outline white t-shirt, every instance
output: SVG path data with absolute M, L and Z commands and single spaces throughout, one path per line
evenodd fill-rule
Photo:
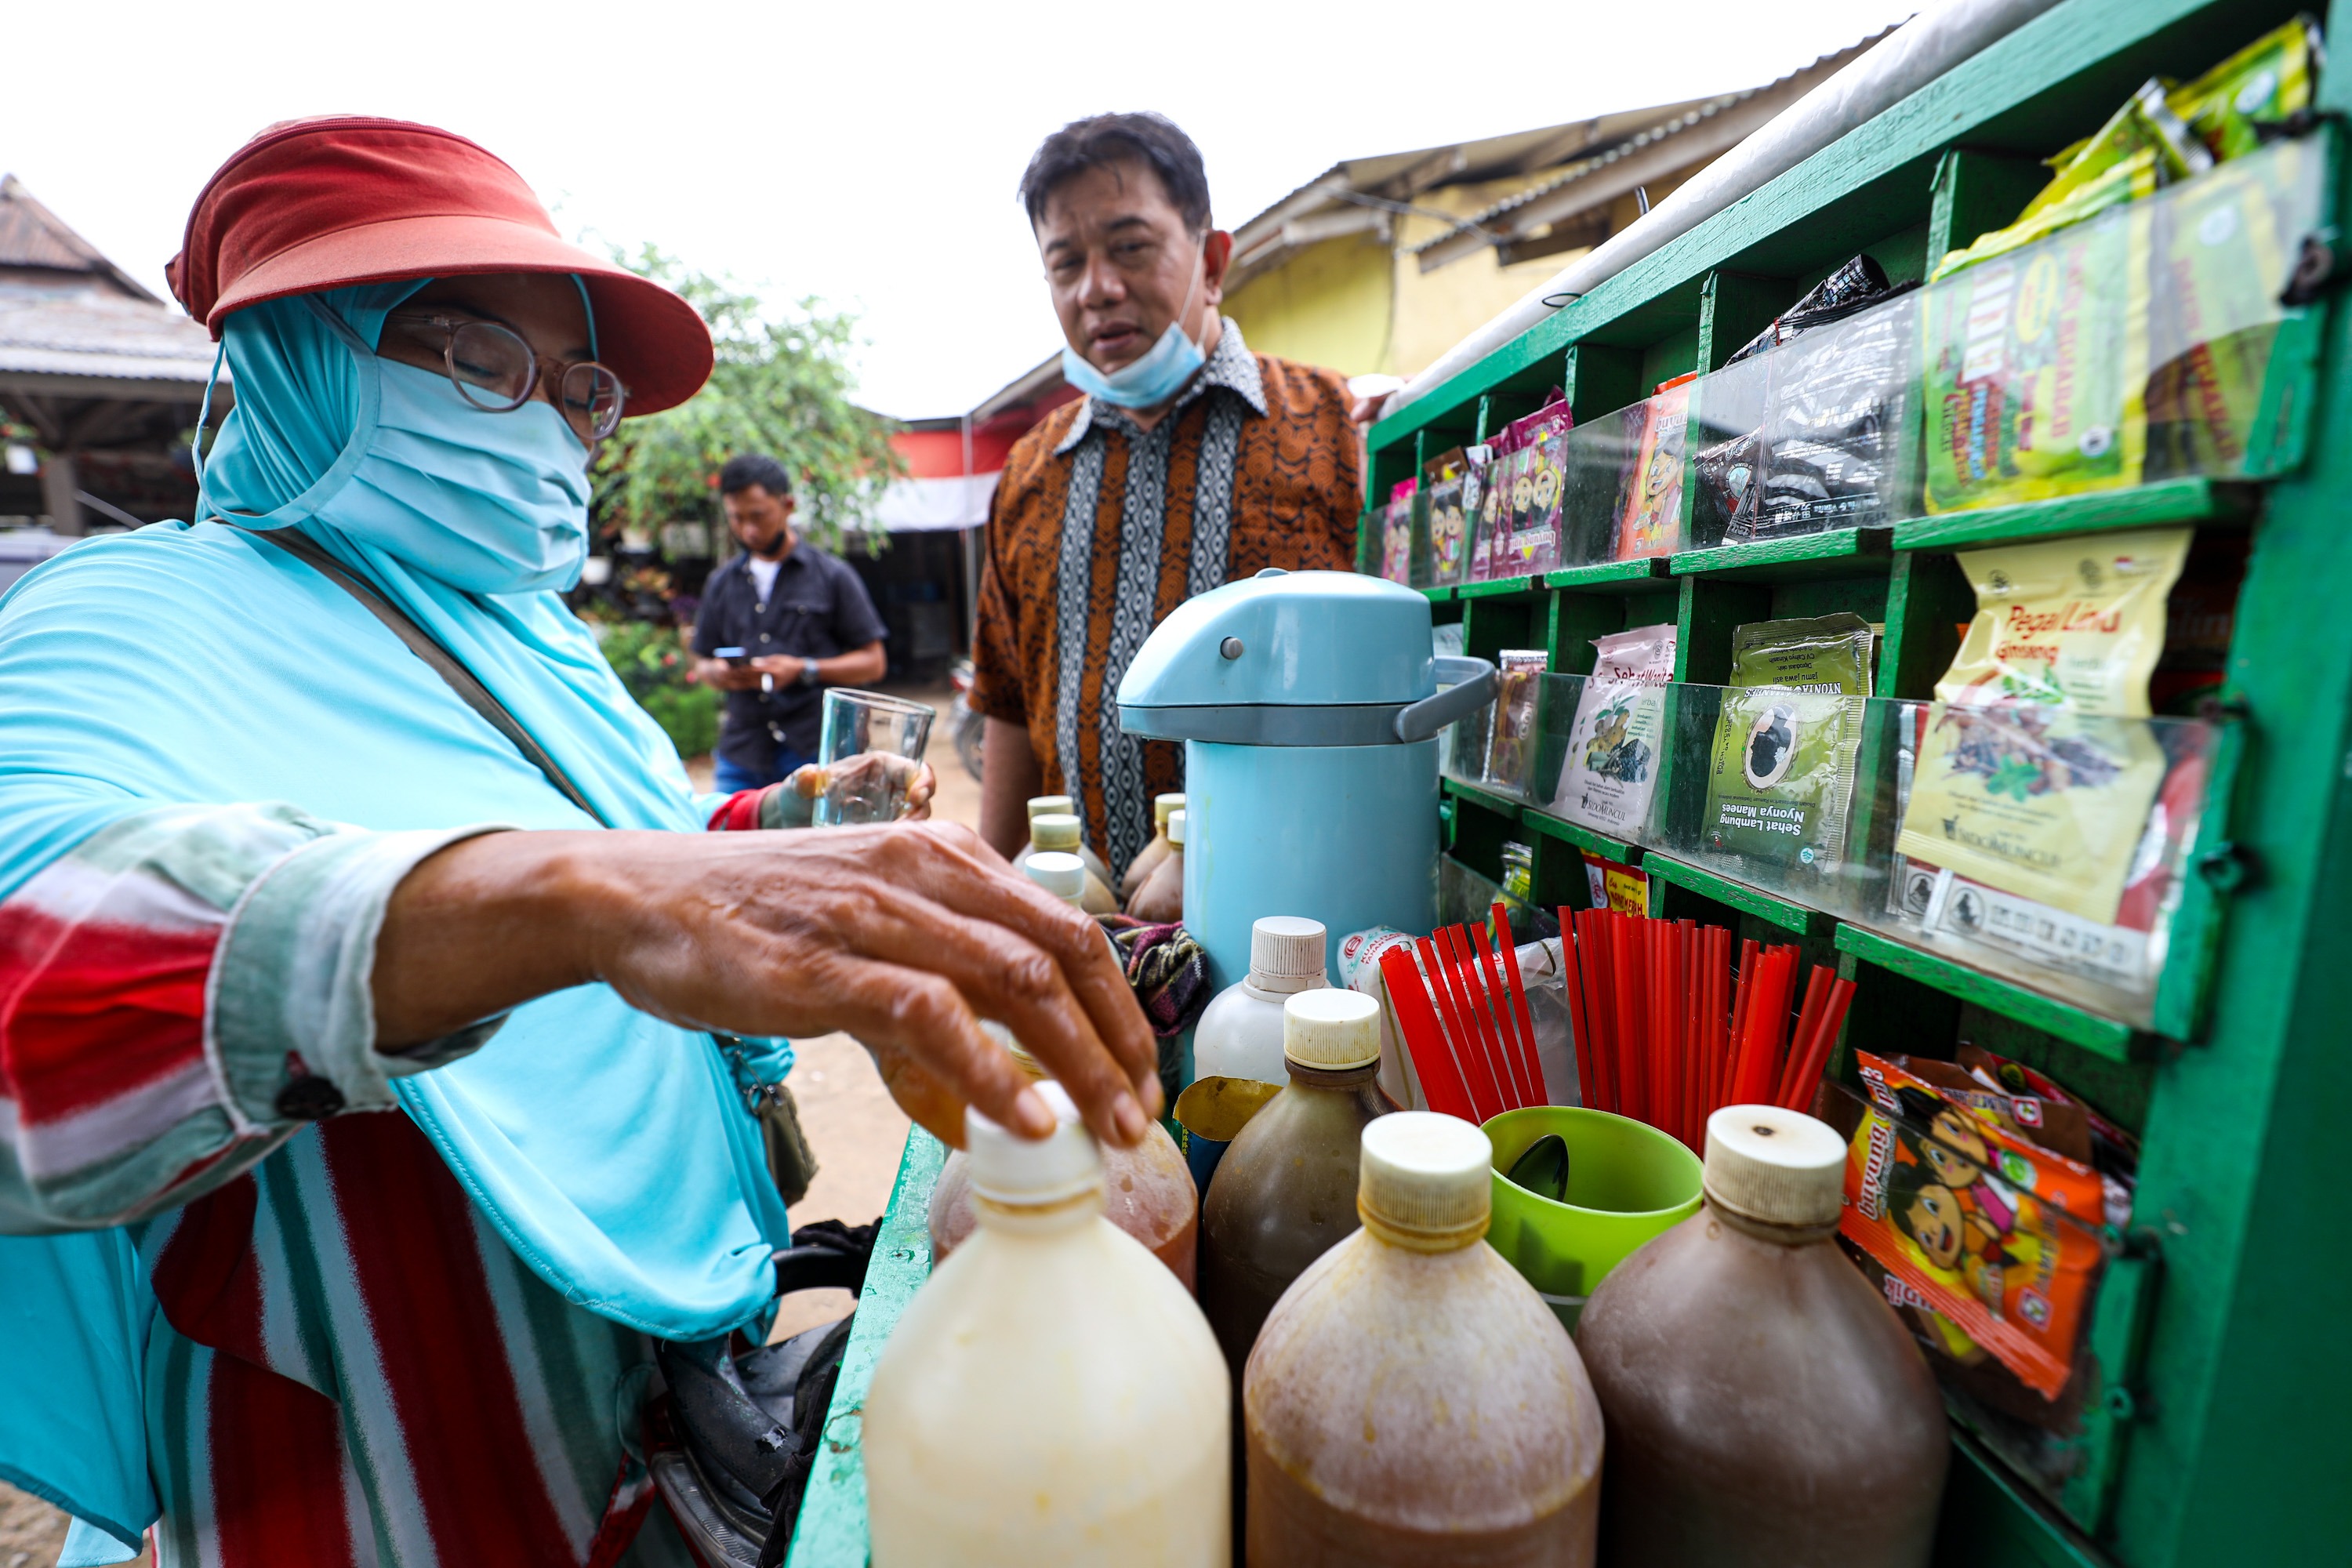
M 772 595 L 774 585 L 782 563 L 781 558 L 768 559 L 751 553 L 747 558 L 747 568 L 754 583 L 756 596 L 762 607 Z

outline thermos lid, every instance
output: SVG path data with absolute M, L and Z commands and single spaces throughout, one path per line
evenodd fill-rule
M 1804 1113 L 1769 1105 L 1733 1105 L 1717 1110 L 1707 1121 L 1703 1184 L 1706 1197 L 1734 1213 L 1759 1223 L 1796 1227 L 1835 1225 L 1841 1215 L 1847 1143 L 1830 1126 Z
M 1079 818 L 1068 813 L 1042 813 L 1031 818 L 1031 843 L 1036 849 L 1076 851 L 1081 841 L 1082 832 Z
M 1380 1005 L 1372 997 L 1357 992 L 1326 987 L 1297 992 L 1284 1002 L 1284 1057 L 1302 1066 L 1335 1071 L 1360 1068 L 1378 1061 L 1381 1051 Z
M 1261 989 L 1279 994 L 1301 992 L 1325 986 L 1327 929 L 1321 922 L 1302 917 L 1271 916 L 1256 920 L 1252 927 L 1250 982 Z
M 1419 1251 L 1455 1250 L 1484 1237 L 1490 1220 L 1493 1180 L 1491 1142 L 1484 1131 L 1458 1118 L 1430 1112 L 1401 1111 L 1380 1117 L 1364 1127 L 1360 1142 L 1359 1212 L 1367 1228 L 1382 1240 Z
M 1071 814 L 1074 810 L 1073 798 L 1066 794 L 1030 797 L 1026 804 L 1027 816 L 1033 820 L 1043 814 Z
M 982 1196 L 1007 1205 L 1037 1205 L 1064 1201 L 1102 1185 L 1102 1169 L 1095 1141 L 1083 1124 L 1065 1088 L 1048 1079 L 1034 1086 L 1057 1118 L 1055 1130 L 1044 1140 L 1031 1141 L 1018 1136 L 974 1109 L 966 1110 L 966 1131 L 970 1177 L 973 1190 Z
M 1179 791 L 1156 795 L 1154 805 L 1156 826 L 1161 831 L 1165 832 L 1171 815 L 1174 812 L 1183 808 L 1186 803 L 1186 796 Z
M 1077 855 L 1054 850 L 1042 850 L 1030 856 L 1023 868 L 1034 883 L 1056 897 L 1074 903 L 1083 895 L 1087 875 L 1084 863 Z
M 1179 847 L 1185 845 L 1187 830 L 1187 814 L 1184 809 L 1179 808 L 1171 812 L 1167 819 L 1167 830 L 1171 843 Z
M 1179 605 L 1145 639 L 1119 683 L 1117 700 L 1122 709 L 1253 705 L 1403 704 L 1427 697 L 1435 690 L 1429 599 L 1398 584 L 1352 573 L 1318 571 L 1262 575 L 1221 586 Z

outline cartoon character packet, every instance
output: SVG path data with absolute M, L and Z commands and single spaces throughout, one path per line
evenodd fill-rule
M 1975 1346 L 1981 1347 L 2044 1400 L 2057 1400 L 2072 1373 L 2086 1306 L 2105 1261 L 2105 1188 L 2097 1171 L 2033 1144 L 1958 1102 L 1895 1061 L 1860 1051 L 1856 1063 L 1870 1101 L 1851 1136 L 1840 1232 Z
M 1562 564 L 1562 503 L 1566 468 L 1565 443 L 1573 420 L 1566 401 L 1557 401 L 1507 426 L 1504 437 L 1513 455 L 1508 476 L 1496 486 L 1505 492 L 1497 509 L 1507 522 L 1507 531 L 1499 535 L 1491 575 L 1496 578 L 1520 577 L 1550 571 Z
M 1690 384 L 1697 379 L 1696 372 L 1664 382 L 1644 404 L 1640 433 L 1621 486 L 1615 558 L 1628 560 L 1672 553 L 1683 548 L 1683 474 L 1689 408 Z
M 1383 518 L 1383 543 L 1381 574 L 1385 580 L 1402 584 L 1410 584 L 1412 556 L 1414 500 L 1419 483 L 1415 479 L 1398 481 L 1392 488 Z

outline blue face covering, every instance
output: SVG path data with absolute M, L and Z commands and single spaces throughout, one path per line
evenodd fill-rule
M 1181 323 L 1188 315 L 1197 289 L 1198 277 L 1188 288 L 1184 304 L 1150 350 L 1133 363 L 1106 374 L 1066 344 L 1062 353 L 1062 367 L 1066 384 L 1087 395 L 1124 408 L 1152 408 L 1175 397 L 1206 362 L 1205 353 L 1185 331 Z
M 215 455 L 205 474 L 205 503 L 265 531 L 325 516 L 341 533 L 466 591 L 498 595 L 576 585 L 586 552 L 587 448 L 552 405 L 535 400 L 508 413 L 490 413 L 469 405 L 444 374 L 379 358 L 368 340 L 315 296 L 282 302 L 279 310 L 311 311 L 350 353 L 349 389 L 356 403 L 356 421 L 335 458 L 317 481 L 280 506 L 254 508 L 256 479 L 245 442 Z M 229 331 L 287 331 L 294 323 L 247 319 L 249 312 L 230 317 Z M 369 314 L 377 331 L 390 301 Z

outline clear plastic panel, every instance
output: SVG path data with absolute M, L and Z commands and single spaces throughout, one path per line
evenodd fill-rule
M 2137 1026 L 2147 1026 L 2203 807 L 2216 731 L 2202 721 L 2093 718 L 2043 707 L 1974 708 L 1783 690 L 1680 684 L 1654 689 L 1555 674 L 1542 678 L 1527 805 Z
M 2285 139 L 1710 374 L 1577 426 L 1559 445 L 1558 565 L 1579 566 L 2042 500 L 2185 477 L 2255 478 L 2276 474 L 2294 458 L 2309 400 L 2294 394 L 2309 356 L 2273 354 L 2283 326 L 2304 313 L 2278 303 L 2305 237 L 2324 225 L 2327 143 Z M 1514 577 L 1546 567 L 1498 550 L 1497 521 L 1531 458 L 1500 458 L 1471 532 L 1465 580 Z

